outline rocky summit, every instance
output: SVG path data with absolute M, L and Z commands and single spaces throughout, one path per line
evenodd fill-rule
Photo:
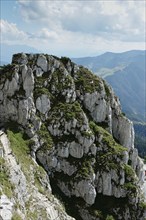
M 105 81 L 95 75 L 87 69 L 71 62 L 71 60 L 65 57 L 59 58 L 54 56 L 41 54 L 26 54 L 22 53 L 13 55 L 12 64 L 1 68 L 0 73 L 0 123 L 1 127 L 0 140 L 0 193 L 1 197 L 0 204 L 0 219 L 9 220 L 89 220 L 144 220 L 146 216 L 146 205 L 144 195 L 142 190 L 144 181 L 144 170 L 142 160 L 138 157 L 138 153 L 134 146 L 134 132 L 132 122 L 123 115 L 119 100 L 115 95 L 112 89 L 107 85 Z

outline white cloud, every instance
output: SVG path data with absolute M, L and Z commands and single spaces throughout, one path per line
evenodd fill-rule
M 144 24 L 145 18 L 143 1 L 122 1 L 118 0 L 102 1 L 61 1 L 63 0 L 57 1 L 35 1 L 17 0 L 17 13 L 20 12 L 21 20 L 23 17 L 23 25 L 19 22 L 20 29 L 16 24 L 10 23 L 6 20 L 2 20 L 2 38 L 5 43 L 14 44 L 21 44 L 31 46 L 43 52 L 60 56 L 90 56 L 95 55 L 99 52 L 111 51 L 116 52 L 135 49 L 145 49 L 144 32 L 145 28 Z
M 89 34 L 101 36 L 106 39 L 112 36 L 113 40 L 119 39 L 125 41 L 144 41 L 144 32 L 145 26 L 144 22 L 145 12 L 145 1 L 122 1 L 118 0 L 108 1 L 63 1 L 64 0 L 56 1 L 30 1 L 18 0 L 22 16 L 28 22 L 36 22 L 41 25 L 43 25 L 56 32 L 57 32 L 57 29 L 61 29 L 65 31 L 69 31 L 73 33 L 79 32 L 83 34 Z
M 27 39 L 27 37 L 28 37 L 26 33 L 18 29 L 16 24 L 12 23 L 7 22 L 9 21 L 4 20 L 0 20 L 0 25 L 1 35 L 1 39 L 3 43 L 12 43 L 12 42 L 14 43 L 19 41 L 23 41 Z
M 38 34 L 37 37 L 39 38 L 40 37 L 42 39 L 53 40 L 54 41 L 58 39 L 59 37 L 56 32 L 51 30 L 50 32 L 47 28 L 42 28 Z

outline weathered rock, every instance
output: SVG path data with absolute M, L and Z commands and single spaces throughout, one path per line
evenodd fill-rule
M 92 182 L 85 180 L 84 180 L 80 181 L 81 182 L 75 184 L 75 190 L 74 192 L 77 197 L 82 197 L 87 203 L 87 204 L 91 205 L 95 203 L 94 202 L 96 197 L 96 191 L 94 187 L 91 183 Z
M 8 83 L 7 94 L 8 96 L 12 96 L 16 93 L 15 92 L 19 90 L 19 84 L 18 86 L 19 76 L 18 74 L 17 71 L 12 79 L 13 80 Z
M 51 107 L 50 106 L 50 99 L 47 97 L 49 96 L 44 94 L 42 95 L 36 99 L 36 109 L 37 109 L 41 112 L 39 113 L 45 114 L 49 112 L 47 111 L 49 111 Z
M 119 140 L 120 144 L 126 147 L 130 150 L 132 148 L 134 148 L 134 131 L 132 122 L 126 118 L 122 116 L 119 116 L 117 119 L 117 116 L 114 116 L 113 119 L 113 134 L 116 139 Z
M 2 219 L 3 220 L 10 220 L 12 219 L 13 205 L 14 205 L 12 201 L 10 201 L 10 200 L 6 195 L 2 195 L 0 199 L 0 207 L 1 211 L 0 212 L 0 216 Z
M 73 141 L 73 142 L 70 143 L 69 151 L 70 155 L 76 158 L 80 158 L 83 157 L 84 149 L 85 148 L 81 145 Z
M 56 170 L 60 172 L 61 171 L 65 172 L 63 173 L 66 174 L 69 176 L 71 176 L 77 171 L 77 167 L 73 166 L 75 165 L 69 165 L 71 164 L 67 161 L 65 160 L 61 160 L 63 161 L 59 161 L 61 162 L 57 164 L 57 166 Z
M 48 65 L 48 64 L 45 56 L 43 55 L 39 55 L 38 59 L 37 60 L 37 64 L 40 68 L 41 66 L 41 69 L 45 72 L 47 72 L 48 67 L 47 69 Z
M 13 56 L 13 66 L 8 66 L 10 73 L 4 68 L 1 73 L 0 90 L 0 124 L 12 121 L 18 123 L 18 127 L 26 133 L 30 139 L 29 145 L 33 162 L 28 169 L 32 188 L 28 188 L 28 181 L 20 166 L 15 162 L 15 166 L 18 172 L 10 172 L 12 175 L 11 181 L 17 186 L 15 191 L 17 195 L 16 201 L 18 201 L 24 209 L 24 212 L 20 209 L 20 215 L 23 220 L 27 218 L 25 210 L 25 203 L 29 201 L 30 191 L 34 201 L 33 211 L 41 210 L 45 207 L 45 217 L 38 213 L 38 219 L 55 219 L 66 220 L 71 219 L 63 210 L 55 211 L 61 205 L 53 198 L 49 181 L 46 177 L 38 179 L 38 171 L 34 164 L 37 165 L 36 161 L 42 165 L 50 177 L 55 189 L 58 188 L 67 197 L 75 199 L 75 203 L 71 208 L 76 210 L 77 214 L 84 220 L 89 219 L 98 219 L 94 212 L 95 204 L 103 219 L 107 217 L 102 211 L 101 206 L 97 203 L 98 197 L 106 199 L 107 203 L 113 200 L 113 207 L 105 207 L 108 214 L 112 214 L 117 219 L 121 219 L 125 220 L 130 219 L 141 220 L 144 215 L 144 205 L 140 205 L 143 201 L 141 195 L 143 187 L 144 177 L 143 161 L 138 157 L 138 153 L 134 146 L 134 134 L 132 122 L 122 115 L 119 99 L 115 96 L 112 89 L 101 79 L 94 76 L 88 70 L 71 63 L 70 59 L 64 58 L 60 59 L 53 56 L 36 54 L 18 54 Z M 36 189 L 35 180 L 41 188 L 47 187 L 45 194 L 49 191 L 52 200 L 45 201 L 44 195 L 39 192 L 42 188 Z M 119 205 L 122 200 L 126 202 L 120 206 Z M 9 169 L 14 168 L 11 164 Z M 119 201 L 115 205 L 114 201 Z M 81 204 L 85 204 L 83 208 Z
M 32 94 L 34 87 L 34 78 L 33 73 L 31 68 L 27 68 L 29 69 L 27 71 L 23 71 L 23 76 L 22 74 L 23 80 L 23 89 L 25 90 L 25 94 L 27 98 L 28 97 L 32 96 Z

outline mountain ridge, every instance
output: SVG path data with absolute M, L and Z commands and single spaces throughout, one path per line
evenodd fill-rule
M 134 51 L 130 51 L 121 53 L 114 53 L 108 52 L 104 54 L 100 55 L 96 57 L 91 57 L 90 59 L 86 58 L 79 58 L 71 59 L 74 61 L 78 64 L 83 65 L 87 67 L 93 71 L 93 72 L 102 77 L 111 85 L 116 93 L 119 97 L 121 101 L 123 108 L 124 106 L 123 110 L 124 112 L 129 114 L 128 115 L 132 120 L 134 119 L 130 116 L 129 112 L 134 112 L 131 114 L 135 114 L 135 121 L 137 116 L 139 122 L 140 116 L 142 121 L 146 120 L 145 116 L 146 112 L 145 99 L 145 76 L 146 78 L 145 71 L 145 57 L 146 51 L 132 50 Z M 135 97 L 137 98 L 137 101 L 132 103 L 128 96 Z M 133 109 L 129 109 L 128 105 L 131 106 L 127 103 L 134 104 Z M 125 85 L 125 81 L 129 84 L 129 88 L 124 87 Z M 127 93 L 126 93 L 123 98 L 122 93 L 126 92 L 127 89 Z M 138 101 L 138 93 L 140 93 L 139 95 L 140 99 Z M 129 78 L 129 71 L 131 75 L 131 78 Z M 120 83 L 123 83 L 123 86 L 121 87 Z M 102 69 L 100 68 L 108 68 L 106 69 Z M 131 71 L 133 71 L 133 76 Z M 123 74 L 125 74 L 124 78 Z M 123 79 L 121 78 L 119 77 L 123 77 Z M 117 84 L 117 80 L 119 80 L 118 82 Z M 136 82 L 135 84 L 134 86 L 134 82 Z M 142 110 L 143 108 L 143 112 L 141 112 Z M 115 70 L 112 69 L 115 68 Z M 139 81 L 138 79 L 139 76 Z
M 26 166 L 24 158 L 33 160 L 36 164 L 39 163 L 47 173 L 50 180 L 47 181 L 48 186 L 53 188 L 53 193 L 58 194 L 65 203 L 67 209 L 75 219 L 91 220 L 114 219 L 128 219 L 143 220 L 146 213 L 146 208 L 144 200 L 142 196 L 142 189 L 144 181 L 144 170 L 142 160 L 138 157 L 138 153 L 134 146 L 134 132 L 132 122 L 122 114 L 120 103 L 118 98 L 104 80 L 98 77 L 85 68 L 72 63 L 70 59 L 65 57 L 59 58 L 54 56 L 41 54 L 26 54 L 22 53 L 13 55 L 12 64 L 7 66 L 0 70 L 0 121 L 6 131 L 11 144 L 12 153 L 20 164 L 22 168 L 26 167 L 25 171 L 32 170 L 32 180 L 35 167 L 29 164 Z M 30 211 L 33 204 L 31 199 L 24 202 L 22 198 L 22 203 L 18 200 L 22 195 L 21 191 L 19 196 L 13 195 L 13 207 L 11 210 L 12 214 L 16 213 L 20 215 L 22 219 L 36 219 L 32 214 L 28 216 L 28 201 Z M 51 202 L 52 195 L 48 200 L 48 211 L 44 209 L 46 219 L 53 220 L 54 216 L 50 214 L 51 207 L 49 201 Z M 58 214 L 62 220 L 68 219 L 63 210 L 59 210 Z M 3 184 L 1 184 L 1 194 L 5 195 L 6 192 Z M 36 213 L 37 217 L 43 220 L 38 207 Z M 37 174 L 36 179 L 40 187 L 40 182 L 41 174 Z M 7 160 L 5 152 L 5 147 L 1 146 L 4 152 L 3 160 Z M 38 188 L 39 191 L 45 193 L 42 188 Z M 46 186 L 46 179 L 41 184 Z M 18 188 L 14 180 L 14 188 Z
M 111 85 L 115 92 L 118 96 L 122 105 L 122 110 L 134 123 L 134 127 L 137 128 L 137 124 L 146 122 L 146 102 L 145 104 L 146 96 L 145 90 L 146 86 L 146 80 L 145 82 L 146 76 L 146 51 L 139 51 L 135 50 L 121 53 L 114 53 L 108 52 L 99 56 L 87 58 L 78 59 L 72 60 L 79 64 L 87 67 L 98 75 L 103 78 Z M 136 146 L 140 153 L 142 157 L 146 156 L 145 140 L 144 140 L 139 131 L 135 129 L 136 135 L 136 141 L 135 139 Z M 140 147 L 143 146 L 143 149 Z M 139 127 L 140 130 L 140 126 Z

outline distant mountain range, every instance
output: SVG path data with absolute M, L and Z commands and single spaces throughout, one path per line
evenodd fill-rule
M 122 111 L 134 122 L 134 124 L 136 135 L 136 139 L 135 144 L 139 150 L 142 156 L 146 155 L 146 137 L 142 134 L 146 134 L 146 55 L 146 51 L 135 50 L 122 53 L 114 53 L 108 52 L 96 57 L 72 58 L 72 61 L 80 65 L 82 65 L 88 68 L 98 75 L 105 79 L 112 87 L 117 95 L 120 99 L 122 107 Z
M 136 121 L 146 122 L 145 113 L 146 113 L 145 104 L 145 79 L 146 75 L 145 70 L 145 61 L 146 63 L 145 53 L 146 51 L 133 50 L 135 51 L 130 51 L 122 53 L 114 53 L 108 52 L 99 56 L 94 57 L 76 58 L 71 59 L 76 63 L 85 66 L 90 69 L 96 74 L 100 76 L 106 80 L 113 88 L 115 92 L 119 97 L 124 111 L 131 120 Z

